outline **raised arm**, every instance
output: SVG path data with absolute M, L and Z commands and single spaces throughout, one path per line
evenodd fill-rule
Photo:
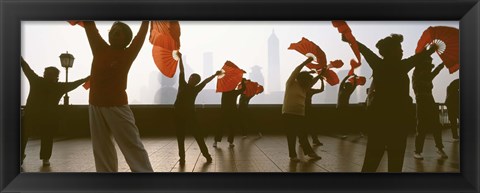
M 177 54 L 179 58 L 179 71 L 180 69 L 179 76 L 179 85 L 182 86 L 186 85 L 187 84 L 185 78 L 184 67 L 183 62 L 182 55 L 179 51 Z
M 349 75 L 345 76 L 345 77 L 342 81 L 339 87 L 342 89 L 344 89 L 345 84 L 348 79 L 349 78 L 353 75 Z
M 69 92 L 73 90 L 79 86 L 84 83 L 88 80 L 90 76 L 87 77 L 82 79 L 77 80 L 73 82 L 64 83 L 60 83 L 60 86 L 63 93 Z
M 25 61 L 23 57 L 21 57 L 21 66 L 23 70 L 24 73 L 29 81 L 32 79 L 36 78 L 40 78 L 39 77 L 30 67 L 26 61 Z
M 436 46 L 433 46 L 429 49 L 425 49 L 421 52 L 414 55 L 408 58 L 403 60 L 405 63 L 405 67 L 407 72 L 411 70 L 413 68 L 419 63 L 421 62 L 417 62 L 423 58 L 427 57 L 434 53 L 436 49 Z
M 357 45 L 358 43 L 360 53 L 362 54 L 369 65 L 372 69 L 375 69 L 378 64 L 381 60 L 381 58 L 376 55 L 376 54 L 363 44 L 357 41 Z
M 305 65 L 310 63 L 313 59 L 314 58 L 308 57 L 307 60 L 306 60 L 295 68 L 292 72 L 290 76 L 287 81 L 287 84 L 290 84 L 294 82 L 294 81 L 297 77 L 301 70 Z
M 245 81 L 247 79 L 243 78 L 241 82 L 241 89 L 237 90 L 237 94 L 241 94 L 246 90 L 246 86 Z
M 140 28 L 137 34 L 133 40 L 132 41 L 131 45 L 127 48 L 130 53 L 132 54 L 134 60 L 138 54 L 145 40 L 147 32 L 148 32 L 149 22 L 147 21 L 142 21 L 141 27 Z
M 431 80 L 433 80 L 440 72 L 444 67 L 444 63 L 439 64 L 432 72 L 431 75 Z
M 206 85 L 207 84 L 215 78 L 213 77 L 215 77 L 221 74 L 222 73 L 221 71 L 217 71 L 214 75 L 211 75 L 211 76 L 207 78 L 198 85 L 195 87 L 198 91 L 198 92 L 202 90 Z
M 84 21 L 84 28 L 90 45 L 92 53 L 93 54 L 97 53 L 100 50 L 108 45 L 105 41 L 100 35 L 94 21 Z

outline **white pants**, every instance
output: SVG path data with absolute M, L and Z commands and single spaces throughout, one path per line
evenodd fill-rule
M 118 163 L 117 154 L 113 142 L 112 135 L 124 156 L 132 172 L 153 172 L 153 170 L 146 151 L 140 138 L 139 132 L 132 112 L 128 105 L 109 107 L 102 107 L 91 105 L 89 107 L 89 116 L 91 139 L 92 143 L 96 169 L 97 172 L 118 172 Z

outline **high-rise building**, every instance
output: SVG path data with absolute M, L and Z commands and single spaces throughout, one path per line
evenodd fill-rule
M 279 40 L 274 31 L 272 29 L 272 33 L 268 39 L 268 81 L 265 88 L 270 92 L 274 92 L 282 90 L 281 89 L 280 66 L 279 45 Z

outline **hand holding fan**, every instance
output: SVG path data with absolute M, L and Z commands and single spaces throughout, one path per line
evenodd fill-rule
M 442 26 L 436 26 L 434 27 L 430 27 L 425 30 L 422 35 L 417 44 L 416 53 L 423 51 L 427 47 L 434 45 L 436 46 L 436 51 L 439 56 L 445 65 L 449 70 L 450 74 L 456 72 L 459 68 L 459 31 L 457 28 Z
M 323 68 L 326 64 L 326 58 L 325 53 L 320 49 L 321 48 L 311 41 L 303 37 L 302 40 L 296 43 L 292 43 L 288 49 L 293 50 L 295 50 L 304 55 L 313 58 L 313 63 L 307 64 L 306 66 L 311 69 L 319 69 Z
M 338 32 L 342 34 L 342 39 L 350 44 L 350 46 L 355 55 L 357 59 L 357 61 L 356 62 L 353 58 L 350 62 L 351 67 L 352 67 L 349 73 L 349 74 L 353 74 L 354 69 L 360 66 L 361 64 L 361 57 L 358 45 L 356 40 L 352 33 L 350 28 L 346 22 L 345 21 L 335 20 L 337 21 L 332 21 L 332 25 L 336 28 L 337 28 Z

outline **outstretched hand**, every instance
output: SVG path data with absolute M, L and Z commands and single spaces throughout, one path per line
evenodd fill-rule
M 309 63 L 313 61 L 313 57 L 308 57 L 305 62 L 305 63 Z
M 178 51 L 177 54 L 177 56 L 180 58 L 178 59 L 182 59 L 182 53 Z
M 219 70 L 220 71 L 216 71 L 215 75 L 218 76 L 223 74 L 223 72 Z

